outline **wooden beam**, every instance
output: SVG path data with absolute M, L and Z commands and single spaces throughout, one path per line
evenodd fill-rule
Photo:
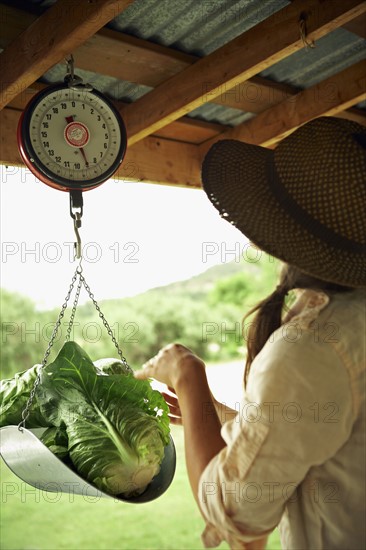
M 357 108 L 352 108 L 345 111 L 337 113 L 338 114 L 334 115 L 340 118 L 343 118 L 354 121 L 365 126 L 366 126 L 366 110 Z
M 121 167 L 115 176 L 119 179 L 195 188 L 201 188 L 201 165 L 198 146 L 185 143 L 180 143 L 151 136 L 128 148 L 126 156 Z
M 212 138 L 230 130 L 229 126 L 207 122 L 186 117 L 182 118 L 172 123 L 157 131 L 154 136 L 172 140 L 195 144 L 201 144 Z M 22 93 L 17 96 L 9 105 L 12 109 L 23 110 L 32 97 L 47 86 L 46 84 L 35 82 Z M 344 118 L 365 124 L 366 115 L 366 111 L 361 109 L 352 108 L 336 114 L 339 117 Z M 114 101 L 113 103 L 123 116 L 123 111 L 128 104 L 122 102 Z
M 221 134 L 228 130 L 228 126 L 197 120 L 187 117 L 183 117 L 159 130 L 153 135 L 155 136 L 180 142 L 192 143 L 198 145 L 213 137 Z
M 4 164 L 14 166 L 21 166 L 23 163 L 18 150 L 17 141 L 17 127 L 21 112 L 7 108 L 0 111 L 0 164 Z
M 364 14 L 354 19 L 343 26 L 345 29 L 359 36 L 364 39 L 366 39 L 366 15 Z
M 77 68 L 154 88 L 191 65 L 197 61 L 199 57 L 181 52 L 107 28 L 103 28 L 74 51 L 74 55 Z M 261 77 L 255 76 L 247 82 L 243 82 L 231 89 L 223 86 L 221 94 L 215 98 L 214 103 L 252 113 L 261 112 L 270 106 L 278 103 L 290 95 L 296 94 L 299 90 L 289 84 L 277 83 Z M 36 19 L 35 15 L 20 11 L 13 7 L 0 4 L 0 47 L 4 48 L 11 42 Z
M 197 120 L 188 117 L 184 117 L 168 125 L 160 130 L 155 134 L 157 137 L 190 143 L 199 144 L 229 129 L 229 126 Z M 32 97 L 41 90 L 48 86 L 39 82 L 35 82 L 22 93 L 17 96 L 10 102 L 8 106 L 13 109 L 19 110 L 23 110 Z M 118 101 L 113 101 L 113 103 L 123 116 L 123 110 L 129 104 Z
M 57 63 L 90 37 L 99 29 L 129 6 L 133 0 L 83 0 L 60 0 L 39 17 L 20 35 L 18 39 L 10 44 L 1 55 L 2 63 L 2 69 L 0 75 L 0 109 L 9 103 L 13 98 L 24 90 L 51 67 Z
M 75 50 L 76 63 L 78 68 L 148 86 L 155 87 L 199 60 L 197 56 L 181 52 L 107 28 L 103 28 Z M 276 83 L 261 77 L 256 76 L 230 89 L 223 87 L 223 92 L 212 102 L 252 113 L 259 113 L 291 96 L 296 94 L 299 90 L 292 86 L 284 83 Z M 0 4 L 0 47 L 5 48 L 37 19 L 36 15 L 23 11 L 8 5 Z M 352 20 L 343 26 L 348 30 L 366 38 L 366 14 Z M 18 108 L 15 103 L 11 102 L 11 107 Z
M 156 86 L 183 70 L 197 59 L 193 56 L 150 42 L 107 28 L 103 28 L 75 51 L 75 57 L 78 67 L 100 74 L 114 77 L 120 80 L 127 81 L 152 87 Z
M 190 66 L 132 104 L 125 110 L 125 114 L 130 144 L 135 143 L 208 101 L 212 101 L 222 93 L 223 87 L 229 89 L 249 79 L 259 72 L 304 47 L 299 31 L 299 19 L 306 18 L 307 36 L 308 40 L 316 40 L 356 17 L 366 12 L 366 2 L 359 0 L 331 0 L 325 2 L 321 0 L 295 0 L 292 4 L 281 10 L 214 52 Z
M 346 115 L 341 112 L 366 98 L 366 61 L 361 61 L 350 67 L 314 86 L 297 94 L 294 98 L 290 98 L 260 114 L 248 121 L 220 135 L 219 139 L 234 139 L 248 143 L 264 146 L 271 147 L 288 135 L 301 125 L 320 116 L 336 116 L 340 112 L 342 117 Z M 202 158 L 214 142 L 219 140 L 214 138 L 200 146 Z
M 162 128 L 156 132 L 155 136 L 173 140 L 196 144 L 201 144 L 210 139 L 229 130 L 229 127 L 221 124 L 211 123 L 186 117 L 182 118 Z M 45 88 L 47 85 L 39 82 L 35 82 L 29 87 L 11 101 L 8 106 L 14 109 L 23 110 L 32 97 L 39 91 Z M 344 118 L 365 124 L 366 111 L 361 109 L 353 108 L 337 113 L 338 117 Z M 114 101 L 113 103 L 123 116 L 123 109 L 128 105 L 122 102 Z M 285 95 L 285 98 L 291 97 L 293 94 L 289 95 Z M 268 88 L 265 93 L 269 92 Z
M 37 16 L 33 14 L 5 4 L 0 4 L 0 48 L 4 49 L 32 24 L 37 18 Z
M 199 57 L 181 52 L 143 40 L 109 29 L 102 29 L 77 49 L 74 55 L 79 68 L 100 74 L 111 76 L 123 81 L 128 81 L 154 88 L 181 72 L 198 61 Z M 241 83 L 231 89 L 225 86 L 213 102 L 218 104 L 252 113 L 261 112 L 269 106 L 277 103 L 290 95 L 296 94 L 298 90 L 294 87 L 286 84 L 272 82 L 264 78 L 255 76 L 248 82 Z
M 107 28 L 100 28 L 97 33 L 90 37 L 82 44 L 73 51 L 77 68 L 148 86 L 154 87 L 184 69 L 191 64 L 196 61 L 197 57 L 150 42 Z M 0 4 L 0 47 L 5 48 L 12 42 L 36 20 L 37 16 L 22 11 L 11 6 Z
M 155 137 L 150 137 L 127 149 L 126 156 L 120 168 L 113 178 L 119 179 L 157 183 L 162 184 L 197 188 L 201 186 L 199 150 L 198 146 Z M 0 164 L 4 164 L 16 166 L 24 166 L 18 151 L 16 135 L 17 125 L 21 112 L 10 108 L 5 108 L 0 113 Z

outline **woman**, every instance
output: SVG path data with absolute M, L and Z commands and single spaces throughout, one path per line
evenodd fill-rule
M 283 549 L 360 549 L 365 547 L 365 378 L 366 290 L 366 132 L 364 127 L 348 120 L 326 117 L 309 122 L 284 139 L 274 151 L 235 141 L 220 141 L 213 146 L 205 158 L 202 174 L 205 191 L 220 213 L 263 250 L 286 262 L 277 288 L 255 308 L 255 320 L 249 332 L 244 394 L 239 411 L 232 411 L 230 421 L 212 397 L 206 378 L 204 363 L 183 345 L 173 344 L 163 349 L 135 375 L 140 378 L 152 377 L 170 386 L 171 394 L 164 394 L 176 423 L 183 422 L 188 473 L 192 489 L 206 523 L 203 541 L 208 548 L 226 540 L 232 548 L 264 548 L 268 534 L 279 524 Z M 297 296 L 295 303 L 285 316 L 283 305 L 286 294 L 293 288 Z

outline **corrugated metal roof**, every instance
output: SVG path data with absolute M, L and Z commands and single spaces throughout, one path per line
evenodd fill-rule
M 108 26 L 118 31 L 188 53 L 200 56 L 208 55 L 221 46 L 289 4 L 288 0 L 151 0 L 136 0 L 123 13 L 115 18 Z M 315 48 L 304 48 L 265 70 L 259 75 L 274 81 L 293 85 L 300 89 L 306 89 L 354 64 L 366 57 L 366 40 L 342 28 L 338 28 L 316 42 Z M 115 99 L 129 102 L 134 101 L 152 89 L 149 87 L 77 70 L 77 73 L 101 91 Z M 212 122 L 234 126 L 252 117 L 250 113 L 214 104 L 206 104 L 191 112 L 189 116 Z M 62 80 L 65 70 L 63 65 L 58 65 L 44 75 L 44 81 L 50 83 Z M 41 8 L 49 7 L 56 0 L 25 0 L 27 4 Z M 366 101 L 357 106 L 365 109 Z
M 363 39 L 343 28 L 339 28 L 326 35 L 317 41 L 314 48 L 304 48 L 298 51 L 260 73 L 261 76 L 280 82 L 291 84 L 299 88 L 306 89 L 331 76 L 345 69 L 355 63 L 365 58 L 366 52 L 366 40 Z
M 185 52 L 201 56 L 208 55 L 221 46 L 254 26 L 290 3 L 288 0 L 205 0 L 201 1 L 193 0 L 136 0 L 124 12 L 113 20 L 109 26 L 114 29 L 147 40 Z
M 139 85 L 129 82 L 117 80 L 116 78 L 100 76 L 88 71 L 82 70 L 76 70 L 76 74 L 80 76 L 85 83 L 87 82 L 93 85 L 93 87 L 113 99 L 129 103 L 135 101 L 151 90 L 152 88 L 147 86 Z M 254 116 L 250 113 L 246 113 L 240 110 L 211 103 L 206 103 L 188 114 L 189 117 L 231 126 L 237 125 Z M 62 81 L 65 75 L 65 64 L 58 64 L 48 71 L 41 80 L 47 83 L 57 83 Z

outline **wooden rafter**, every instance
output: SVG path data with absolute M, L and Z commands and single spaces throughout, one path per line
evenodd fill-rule
M 160 137 L 172 140 L 195 144 L 200 144 L 213 137 L 219 135 L 229 129 L 229 127 L 221 124 L 209 123 L 205 121 L 197 120 L 187 117 L 182 117 L 182 118 L 158 130 L 153 136 Z
M 198 146 L 193 144 L 179 143 L 174 141 L 157 138 L 151 136 L 128 148 L 125 160 L 115 176 L 119 179 L 164 184 L 196 188 L 201 188 L 201 165 Z
M 185 69 L 197 61 L 198 57 L 106 28 L 102 28 L 74 51 L 77 68 L 154 88 Z M 242 83 L 230 90 L 224 87 L 221 94 L 212 102 L 252 113 L 261 112 L 270 106 L 278 103 L 288 96 L 297 93 L 297 89 L 287 84 L 276 83 L 264 78 L 256 76 L 246 82 Z M 4 48 L 9 44 L 36 19 L 36 15 L 28 14 L 24 17 L 21 11 L 9 6 L 0 5 L 0 11 L 3 15 L 0 19 L 0 47 Z
M 116 103 L 127 123 L 130 138 L 128 152 L 116 178 L 200 188 L 200 163 L 209 146 L 220 138 L 232 138 L 271 147 L 302 124 L 317 116 L 332 115 L 350 118 L 366 125 L 364 112 L 352 107 L 366 97 L 366 64 L 361 62 L 307 90 L 300 91 L 291 86 L 273 83 L 255 74 L 304 46 L 299 36 L 299 16 L 305 16 L 308 40 L 316 40 L 341 25 L 361 35 L 366 12 L 366 2 L 357 0 L 294 0 L 291 4 L 205 58 L 201 59 L 102 27 L 106 22 L 128 6 L 133 1 L 100 0 L 88 1 L 60 0 L 39 18 L 32 15 L 16 17 L 14 8 L 0 4 L 1 16 L 4 8 L 11 18 L 0 17 L 0 47 L 6 47 L 1 56 L 3 70 L 0 74 L 1 106 L 10 103 L 11 107 L 0 111 L 1 163 L 22 165 L 16 145 L 16 127 L 20 112 L 28 101 L 43 85 L 34 81 L 71 51 L 75 55 L 77 68 L 136 82 L 156 89 L 132 104 Z M 234 129 L 181 116 L 205 102 L 212 102 L 257 114 L 252 119 Z M 72 10 L 73 21 L 69 22 L 67 9 Z
M 345 25 L 344 24 L 344 28 L 353 33 L 359 36 L 364 39 L 366 39 L 366 15 L 364 14 L 354 19 Z
M 309 40 L 316 40 L 366 11 L 366 2 L 359 0 L 333 0 L 329 3 L 318 0 L 295 0 L 292 4 L 271 16 L 248 31 L 197 62 L 127 107 L 124 112 L 130 144 L 135 143 L 208 101 L 220 95 L 224 86 L 228 89 L 245 81 L 270 65 L 301 49 L 304 45 L 299 33 L 299 19 L 305 18 Z
M 351 108 L 346 111 L 340 112 L 339 112 L 335 115 L 339 118 L 344 118 L 350 120 L 352 120 L 358 123 L 366 126 L 366 114 L 364 110 L 357 108 Z
M 200 58 L 187 54 L 106 28 L 102 28 L 74 51 L 78 68 L 134 82 L 138 84 L 155 87 L 194 63 Z M 252 113 L 259 113 L 291 96 L 296 94 L 299 90 L 287 84 L 273 82 L 264 78 L 256 76 L 230 89 L 223 85 L 222 93 L 212 102 Z M 0 47 L 5 48 L 13 41 L 31 24 L 37 19 L 36 15 L 21 11 L 11 6 L 0 4 Z M 19 104 L 24 104 L 24 98 L 32 96 L 32 90 L 27 90 L 10 102 L 10 107 L 19 108 Z M 197 131 L 197 135 L 194 135 L 194 128 L 191 124 L 189 139 L 197 143 L 212 136 L 201 133 L 201 127 Z M 359 31 L 365 19 L 364 15 L 346 23 L 345 28 L 352 27 Z M 170 132 L 171 124 L 167 130 L 163 129 L 158 132 L 159 135 L 177 136 L 177 131 Z M 187 137 L 185 131 L 182 140 L 186 141 Z M 32 88 L 37 85 L 33 83 Z
M 248 143 L 270 147 L 277 143 L 301 125 L 316 117 L 336 115 L 345 109 L 361 101 L 366 99 L 366 61 L 362 61 L 354 65 L 312 87 L 299 93 L 293 98 L 289 98 L 276 106 L 258 115 L 252 119 L 220 135 L 219 139 L 234 139 Z M 214 138 L 203 144 L 200 148 L 202 157 L 210 147 L 218 139 Z M 366 116 L 362 120 L 366 126 Z
M 2 63 L 2 69 L 0 73 L 0 109 L 9 103 L 13 98 L 30 85 L 45 72 L 71 52 L 117 15 L 131 4 L 133 0 L 99 0 L 91 2 L 87 0 L 60 0 L 37 19 L 21 34 L 17 40 L 12 42 L 1 55 Z

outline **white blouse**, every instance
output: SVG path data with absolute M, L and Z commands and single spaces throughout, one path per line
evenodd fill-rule
M 312 549 L 353 550 L 366 548 L 365 525 L 365 390 L 366 338 L 366 289 L 357 289 L 348 293 L 327 295 L 313 290 L 302 290 L 286 321 L 270 338 L 252 363 L 247 387 L 237 416 L 223 425 L 222 436 L 227 445 L 208 465 L 201 476 L 199 490 L 200 506 L 208 524 L 201 538 L 206 547 L 218 546 L 225 539 L 232 549 L 245 548 L 245 543 L 268 534 L 279 524 L 282 547 L 288 549 Z

